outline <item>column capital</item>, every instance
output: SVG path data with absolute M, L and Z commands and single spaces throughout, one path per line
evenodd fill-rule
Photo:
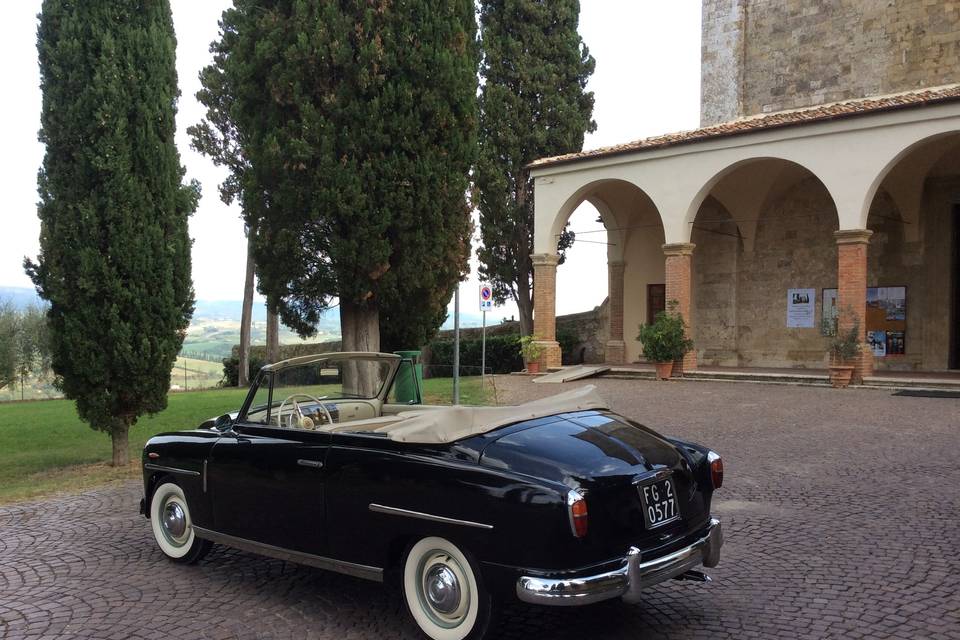
M 542 254 L 531 254 L 531 258 L 533 266 L 549 266 L 556 267 L 559 262 L 559 256 L 556 254 L 544 253 Z
M 850 244 L 868 244 L 870 238 L 873 234 L 873 231 L 866 229 L 847 229 L 833 232 L 837 245 Z
M 692 243 L 670 243 L 662 245 L 663 252 L 667 256 L 685 256 L 692 255 L 696 245 Z

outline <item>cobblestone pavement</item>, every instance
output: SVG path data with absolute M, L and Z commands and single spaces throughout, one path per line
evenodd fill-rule
M 715 501 L 715 511 L 724 521 L 726 540 L 721 566 L 710 570 L 714 583 L 671 582 L 649 590 L 643 602 L 632 607 L 616 601 L 576 609 L 540 609 L 516 605 L 506 610 L 496 636 L 503 638 L 944 638 L 960 639 L 960 400 L 890 396 L 891 392 L 750 384 L 603 380 L 598 384 L 615 408 L 663 432 L 708 443 L 724 455 L 727 478 Z M 403 614 L 399 597 L 376 584 L 217 547 L 199 566 L 185 567 L 165 561 L 153 542 L 147 521 L 138 515 L 139 485 L 129 482 L 74 496 L 0 508 L 0 638 L 338 638 L 417 638 L 416 630 Z M 512 401 L 554 393 L 573 385 L 533 385 L 526 379 L 500 379 L 501 398 Z

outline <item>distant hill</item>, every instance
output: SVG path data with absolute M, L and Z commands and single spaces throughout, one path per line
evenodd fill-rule
M 8 301 L 21 310 L 30 306 L 40 306 L 44 303 L 39 297 L 33 288 L 23 287 L 6 287 L 0 286 L 0 303 Z
M 193 320 L 194 325 L 202 324 L 206 321 L 230 321 L 239 323 L 241 319 L 242 305 L 240 300 L 202 300 L 197 300 Z M 0 287 L 0 302 L 7 300 L 20 309 L 33 305 L 42 306 L 43 302 L 32 288 L 22 287 Z M 335 307 L 324 313 L 317 329 L 325 336 L 340 336 L 340 321 L 339 308 Z M 461 327 L 480 327 L 482 323 L 481 313 L 469 313 L 461 311 L 460 322 Z M 266 323 L 266 306 L 261 302 L 255 302 L 253 309 L 253 322 Z M 487 314 L 487 326 L 501 323 L 502 316 L 494 312 Z M 441 329 L 453 329 L 452 312 L 443 324 Z

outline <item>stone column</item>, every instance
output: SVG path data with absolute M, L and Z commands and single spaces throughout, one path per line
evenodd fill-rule
M 867 278 L 867 254 L 869 241 L 872 231 L 864 229 L 838 230 L 834 234 L 838 247 L 838 284 L 837 307 L 839 313 L 838 331 L 849 330 L 855 322 L 859 322 L 859 336 L 862 346 L 860 354 L 854 364 L 853 383 L 861 383 L 864 376 L 870 376 L 873 372 L 873 356 L 866 342 L 866 300 Z
M 665 282 L 667 307 L 669 312 L 671 300 L 678 303 L 675 310 L 681 314 L 687 325 L 688 337 L 694 337 L 691 309 L 692 285 L 692 255 L 695 245 L 690 243 L 663 244 L 663 249 L 665 256 Z M 697 368 L 696 350 L 690 350 L 683 359 L 682 368 L 686 371 L 691 371 Z
M 540 362 L 542 371 L 561 367 L 561 350 L 559 344 L 556 340 L 556 270 L 559 259 L 556 254 L 531 254 L 534 271 L 534 312 L 533 331 L 537 343 L 544 347 Z
M 609 261 L 608 266 L 608 295 L 609 335 L 605 350 L 605 363 L 615 365 L 624 364 L 626 360 L 626 348 L 624 338 L 624 283 L 625 263 L 621 261 Z

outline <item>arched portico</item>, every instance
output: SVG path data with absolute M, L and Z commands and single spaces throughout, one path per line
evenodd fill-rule
M 664 278 L 661 248 L 664 243 L 660 213 L 650 197 L 631 183 L 620 179 L 605 179 L 586 183 L 569 194 L 559 208 L 561 214 L 550 219 L 549 239 L 541 239 L 535 246 L 543 251 L 533 254 L 535 298 L 534 331 L 544 349 L 543 364 L 549 368 L 559 366 L 560 356 L 555 327 L 557 254 L 556 249 L 560 234 L 571 214 L 584 202 L 588 202 L 596 208 L 606 229 L 608 270 L 608 318 L 605 360 L 610 363 L 621 364 L 639 356 L 638 346 L 626 342 L 624 335 L 625 329 L 646 321 L 648 303 L 645 297 L 626 294 L 625 283 L 630 282 L 633 287 L 643 288 L 649 283 L 662 283 Z
M 663 235 L 665 283 L 691 313 L 688 321 L 708 318 L 691 306 L 697 297 L 695 273 L 709 272 L 709 264 L 698 264 L 700 251 L 694 238 L 696 223 L 705 205 L 724 211 L 724 220 L 709 220 L 713 225 L 734 225 L 738 250 L 748 255 L 757 251 L 758 235 L 774 200 L 784 195 L 783 183 L 792 181 L 791 172 L 802 171 L 811 184 L 823 192 L 822 207 L 831 207 L 829 228 L 822 218 L 816 237 L 823 251 L 810 253 L 809 260 L 833 261 L 835 281 L 800 269 L 792 289 L 817 290 L 816 317 L 821 317 L 824 292 L 836 288 L 836 306 L 852 309 L 849 322 L 858 321 L 864 338 L 868 287 L 874 286 L 867 268 L 871 231 L 868 222 L 879 190 L 898 205 L 898 214 L 906 224 L 920 219 L 925 197 L 916 187 L 937 163 L 934 153 L 918 153 L 920 149 L 946 149 L 960 127 L 960 86 L 767 115 L 602 150 L 535 162 L 531 167 L 536 187 L 535 245 L 539 254 L 555 252 L 555 238 L 572 209 L 606 183 L 625 183 L 645 195 L 660 219 Z M 796 329 L 805 355 L 797 358 L 797 349 L 773 350 L 770 361 L 811 367 L 815 344 L 819 344 L 819 326 L 811 327 L 807 316 Z M 802 229 L 784 237 L 777 247 L 786 257 L 763 268 L 785 269 L 804 260 L 805 247 L 792 247 L 789 241 Z M 624 305 L 628 310 L 637 291 L 630 278 L 630 259 L 624 259 Z M 867 350 L 858 365 L 858 375 L 870 375 L 873 361 Z M 766 302 L 785 314 L 786 289 Z M 599 196 L 615 219 L 619 209 Z M 737 265 L 738 278 L 743 278 L 743 263 Z M 730 314 L 713 314 L 727 323 Z M 692 325 L 691 333 L 697 341 L 697 327 Z M 621 238 L 626 250 L 630 238 Z M 630 362 L 628 338 L 625 352 Z

